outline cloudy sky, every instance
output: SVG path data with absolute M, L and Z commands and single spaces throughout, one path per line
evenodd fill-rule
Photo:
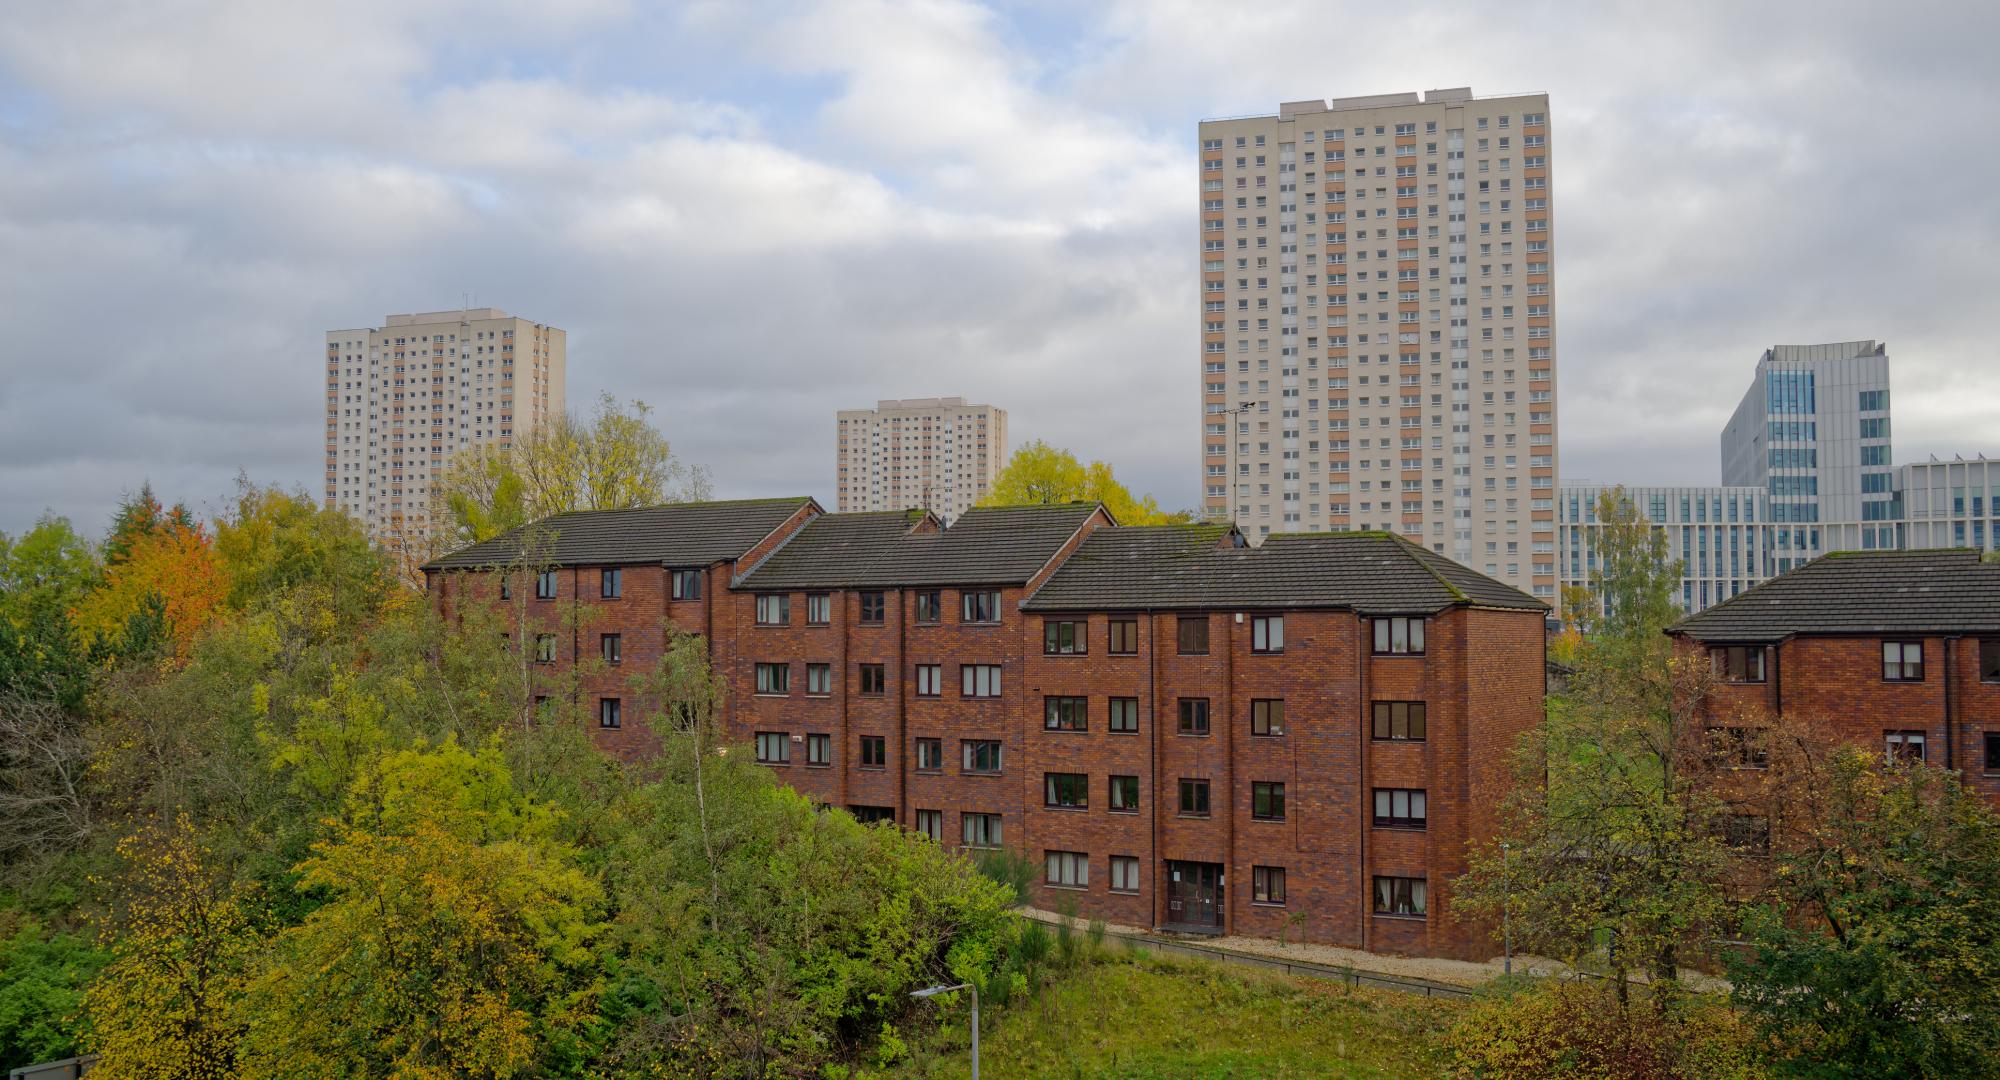
M 1469 86 L 1481 94 L 1544 89 L 1552 95 L 1561 461 L 1564 476 L 1633 482 L 1715 482 L 1717 434 L 1765 345 L 1872 337 L 1892 344 L 1898 459 L 2000 450 L 2000 194 L 1996 193 L 2000 4 L 1348 4 L 1264 0 L 1252 16 L 1215 3 L 705 2 L 671 6 L 619 0 L 20 0 L 0 20 L 0 530 L 20 530 L 48 507 L 96 531 L 122 492 L 149 478 L 162 495 L 213 507 L 237 473 L 319 492 L 321 335 L 397 312 L 455 307 L 466 296 L 567 330 L 572 403 L 609 391 L 650 401 L 680 454 L 711 466 L 722 494 L 833 493 L 833 411 L 891 397 L 957 394 L 1007 407 L 1016 442 L 1039 437 L 1102 458 L 1169 506 L 1193 506 L 1198 495 L 1197 120 L 1273 110 L 1280 100 Z

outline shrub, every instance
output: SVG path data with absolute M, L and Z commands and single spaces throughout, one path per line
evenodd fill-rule
M 1642 999 L 1623 1013 L 1605 988 L 1578 980 L 1549 980 L 1501 987 L 1479 1002 L 1448 1032 L 1442 1044 L 1452 1075 L 1468 1080 L 1537 1080 L 1556 1077 L 1611 1078 L 1642 1080 L 1757 1080 L 1767 1074 L 1752 1047 L 1754 1036 L 1726 1007 L 1705 1001 L 1687 1000 L 1664 1018 Z

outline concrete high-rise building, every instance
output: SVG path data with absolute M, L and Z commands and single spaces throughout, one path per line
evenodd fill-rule
M 1203 121 L 1199 129 L 1204 505 L 1209 516 L 1232 519 L 1254 540 L 1282 532 L 1390 530 L 1552 603 L 1556 599 L 1556 382 L 1550 129 L 1546 94 L 1482 98 L 1463 89 L 1283 103 L 1275 115 Z
M 1886 345 L 1868 340 L 1810 345 L 1779 345 L 1766 350 L 1757 363 L 1752 382 L 1720 437 L 1722 484 L 1757 487 L 1768 492 L 1774 537 L 1767 574 L 1782 573 L 1828 551 L 1897 547 L 1895 473 L 1891 460 L 1889 362 Z
M 1876 543 L 1875 547 L 1937 548 L 1942 547 L 1970 547 L 1989 552 L 2000 548 L 2000 460 L 1981 456 L 1904 464 L 1898 468 L 1897 494 L 1900 523 L 1905 530 L 1895 545 Z
M 565 407 L 566 339 L 564 331 L 487 307 L 387 316 L 382 327 L 329 331 L 326 335 L 325 505 L 354 515 L 378 543 L 420 554 L 431 532 L 434 484 L 453 453 L 472 446 L 511 446 L 514 440 L 562 415 Z
M 961 397 L 879 400 L 875 409 L 839 410 L 837 432 L 837 508 L 842 512 L 929 508 L 949 522 L 987 496 L 1009 456 L 1006 411 L 989 405 L 969 404 Z

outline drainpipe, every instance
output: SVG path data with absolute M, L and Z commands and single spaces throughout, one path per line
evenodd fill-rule
M 1226 623 L 1227 628 L 1225 659 L 1225 719 L 1224 766 L 1228 804 L 1225 837 L 1226 862 L 1222 880 L 1224 931 L 1230 933 L 1234 925 L 1234 912 L 1237 890 L 1227 885 L 1227 872 L 1237 867 L 1236 846 L 1237 827 L 1235 749 L 1235 702 L 1234 657 L 1240 635 L 1237 628 L 1243 625 L 1243 612 L 1236 612 Z
M 1946 760 L 1945 767 L 1949 771 L 1955 768 L 1955 743 L 1953 693 L 1954 650 L 1962 635 L 1948 635 L 1944 640 L 1943 695 L 1943 705 Z
M 898 602 L 897 673 L 898 690 L 896 709 L 897 756 L 899 763 L 897 774 L 895 815 L 897 823 L 904 828 L 911 826 L 907 804 L 907 792 L 909 741 L 907 735 L 907 680 L 902 676 L 906 665 L 907 608 L 909 593 L 908 588 L 898 588 Z
M 846 807 L 848 796 L 848 773 L 846 751 L 849 745 L 849 705 L 852 681 L 848 668 L 849 617 L 848 608 L 849 594 L 843 590 L 829 595 L 829 608 L 832 595 L 839 595 L 842 600 L 837 628 L 837 675 L 839 690 L 837 709 L 837 731 L 834 737 L 835 751 L 839 755 L 838 764 L 835 768 L 837 805 Z
M 1362 951 L 1372 951 L 1372 912 L 1373 886 L 1370 859 L 1370 828 L 1372 809 L 1372 793 L 1368 787 L 1372 774 L 1372 709 L 1369 699 L 1369 672 L 1372 661 L 1372 638 L 1367 631 L 1372 629 L 1369 621 L 1357 612 L 1354 620 L 1356 680 L 1361 722 L 1356 731 L 1358 745 L 1356 759 L 1360 764 L 1360 774 L 1357 778 L 1357 822 L 1359 841 L 1358 851 L 1361 882 L 1364 888 L 1364 897 L 1359 909 Z
M 1165 922 L 1164 896 L 1167 873 L 1161 855 L 1159 804 L 1161 798 L 1160 761 L 1160 723 L 1157 699 L 1157 612 L 1149 608 L 1146 612 L 1147 690 L 1146 702 L 1150 761 L 1149 780 L 1152 796 L 1149 800 L 1150 872 L 1155 876 L 1153 929 L 1160 930 Z

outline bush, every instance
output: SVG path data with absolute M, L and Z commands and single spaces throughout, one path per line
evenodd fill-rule
M 1576 1077 L 1651 1080 L 1757 1080 L 1767 1075 L 1754 1049 L 1755 1035 L 1722 1005 L 1687 999 L 1664 1018 L 1641 996 L 1623 1014 L 1606 988 L 1579 980 L 1546 980 L 1502 986 L 1476 1004 L 1446 1035 L 1442 1045 L 1452 1075 L 1467 1080 L 1533 1080 Z

